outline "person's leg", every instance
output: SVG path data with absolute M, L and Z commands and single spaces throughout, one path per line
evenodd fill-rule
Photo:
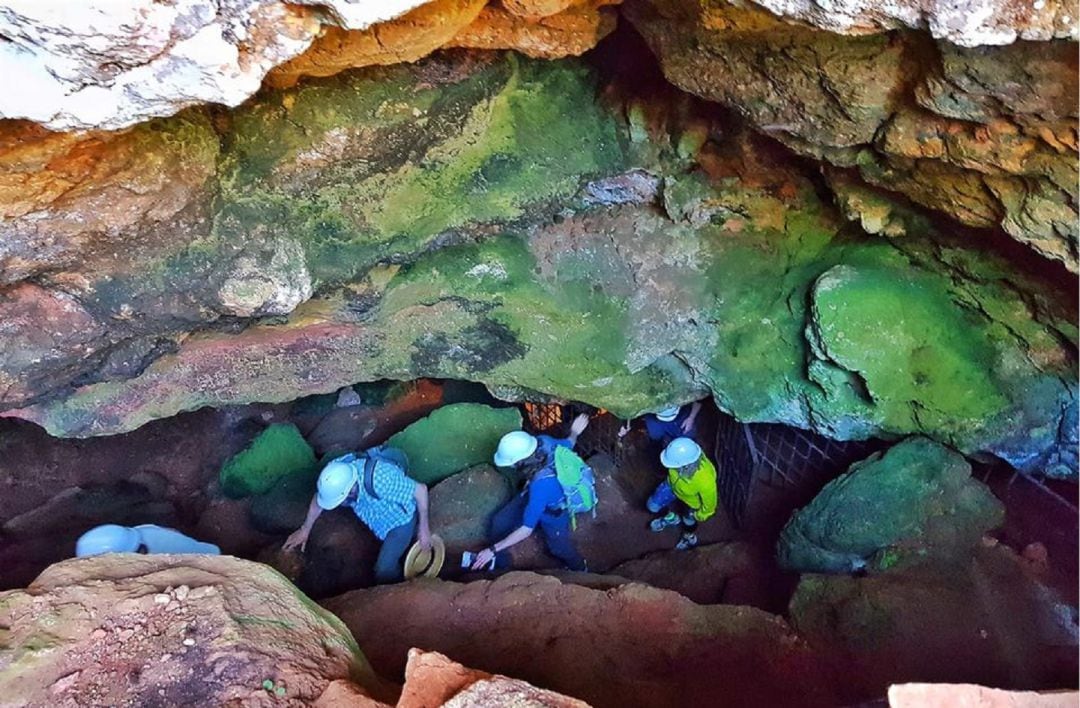
M 654 519 L 650 523 L 650 530 L 658 532 L 680 523 L 680 517 L 675 512 L 668 510 L 676 500 L 674 493 L 667 480 L 663 480 L 657 487 L 647 501 L 646 506 L 649 511 L 654 514 L 663 512 L 668 509 L 667 513 Z
M 522 525 L 524 511 L 526 503 L 526 497 L 521 494 L 515 494 L 513 498 L 493 515 L 489 523 L 489 530 L 488 537 L 489 543 L 497 543 Z M 495 569 L 502 569 L 510 567 L 512 562 L 512 557 L 509 551 L 504 550 L 496 554 Z
M 390 530 L 383 542 L 375 563 L 374 572 L 376 584 L 385 584 L 397 582 L 403 579 L 403 557 L 412 542 L 417 522 L 417 516 L 414 514 L 410 521 Z
M 680 539 L 676 546 L 677 550 L 687 550 L 694 547 L 698 544 L 698 539 L 696 533 L 697 521 L 692 510 L 684 503 L 680 501 L 675 506 L 675 512 L 679 515 L 682 531 Z
M 583 571 L 587 570 L 586 562 L 577 550 L 573 542 L 571 528 L 568 514 L 564 514 L 555 521 L 543 520 L 539 523 L 539 528 L 544 538 L 546 547 L 551 554 L 563 562 L 570 570 Z

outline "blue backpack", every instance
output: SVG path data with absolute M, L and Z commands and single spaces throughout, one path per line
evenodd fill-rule
M 563 495 L 562 508 L 571 514 L 571 528 L 576 530 L 576 514 L 590 512 L 595 519 L 598 501 L 593 470 L 572 449 L 560 446 L 556 448 L 554 458 L 555 476 L 562 489 Z
M 363 462 L 361 479 L 364 491 L 371 499 L 381 500 L 374 487 L 374 474 L 376 463 L 380 461 L 386 461 L 398 467 L 404 472 L 408 472 L 408 459 L 406 453 L 398 448 L 390 447 L 384 444 L 368 449 L 359 455 L 350 453 L 339 458 L 342 462 L 357 463 Z

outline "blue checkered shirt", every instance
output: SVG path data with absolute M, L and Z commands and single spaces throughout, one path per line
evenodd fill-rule
M 385 539 L 391 529 L 409 523 L 416 512 L 415 492 L 416 482 L 407 476 L 396 464 L 383 460 L 377 460 L 373 476 L 373 484 L 378 500 L 369 497 L 364 484 L 364 469 L 365 457 L 354 461 L 359 477 L 359 493 L 356 501 L 352 503 L 353 512 L 381 540 Z

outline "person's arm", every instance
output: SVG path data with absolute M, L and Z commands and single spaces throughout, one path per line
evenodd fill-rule
M 691 407 L 691 412 L 683 422 L 681 428 L 683 433 L 689 433 L 693 428 L 697 417 L 702 407 L 701 403 L 699 401 L 695 401 Z
M 582 432 L 586 429 L 589 423 L 589 415 L 582 413 L 575 417 L 571 425 L 570 432 L 568 439 L 572 448 L 575 446 L 578 438 Z
M 418 539 L 421 547 L 424 551 L 431 549 L 431 536 L 429 522 L 428 504 L 429 498 L 427 485 L 417 482 L 415 485 L 414 494 L 419 520 L 419 524 Z
M 706 478 L 700 485 L 698 492 L 700 503 L 700 507 L 694 511 L 694 517 L 699 523 L 705 521 L 713 516 L 717 507 L 717 489 L 715 476 L 711 476 Z
M 471 567 L 472 570 L 480 570 L 491 562 L 496 553 L 506 550 L 528 538 L 533 533 L 534 529 L 528 526 L 522 525 L 513 531 L 504 538 L 479 552 Z
M 618 429 L 617 436 L 620 440 L 627 435 L 631 431 L 632 427 L 633 419 L 625 421 L 623 425 Z
M 301 527 L 294 532 L 288 537 L 283 545 L 283 550 L 289 550 L 298 546 L 302 553 L 306 548 L 306 544 L 312 528 L 316 520 L 321 514 L 323 510 L 317 503 L 317 495 L 313 495 L 309 507 L 306 518 Z

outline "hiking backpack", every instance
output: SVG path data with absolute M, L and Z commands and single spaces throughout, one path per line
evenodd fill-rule
M 563 501 L 562 506 L 571 516 L 571 527 L 576 530 L 576 514 L 590 511 L 595 519 L 598 501 L 593 470 L 570 448 L 560 446 L 556 448 L 554 458 L 555 476 L 563 491 Z
M 373 499 L 380 500 L 380 496 L 376 492 L 374 485 L 374 472 L 377 461 L 386 461 L 398 467 L 404 472 L 408 472 L 408 461 L 406 453 L 398 448 L 390 447 L 384 444 L 367 450 L 362 457 L 364 461 L 362 479 L 364 490 Z

